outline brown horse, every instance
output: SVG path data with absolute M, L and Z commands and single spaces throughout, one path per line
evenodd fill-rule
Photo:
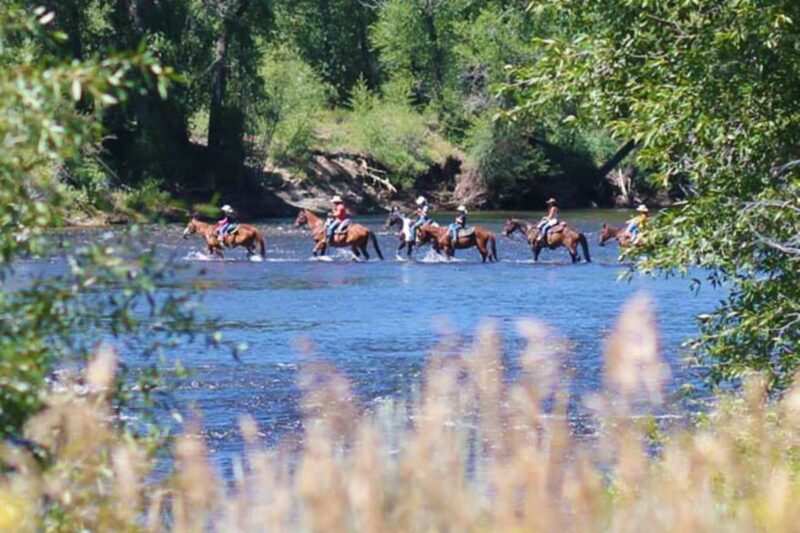
M 197 217 L 197 215 L 193 215 L 183 233 L 183 238 L 188 238 L 189 235 L 196 234 L 200 236 L 205 240 L 209 254 L 218 256 L 224 258 L 223 251 L 223 247 L 237 247 L 241 246 L 246 248 L 249 256 L 254 255 L 258 246 L 258 254 L 263 258 L 265 257 L 265 241 L 260 231 L 253 226 L 246 224 L 240 224 L 235 228 L 233 232 L 226 234 L 221 240 L 216 231 L 216 225 L 200 221 Z
M 335 233 L 332 246 L 337 247 L 350 247 L 356 257 L 363 255 L 366 260 L 370 257 L 366 247 L 371 241 L 379 259 L 384 260 L 374 233 L 363 225 L 351 223 L 343 233 Z M 324 255 L 328 245 L 324 220 L 309 210 L 303 209 L 298 213 L 294 226 L 301 227 L 307 225 L 311 231 L 312 237 L 315 242 L 313 253 L 314 257 Z
M 599 239 L 599 245 L 604 247 L 606 242 L 613 239 L 617 241 L 620 247 L 630 247 L 633 243 L 630 235 L 626 230 L 626 226 L 616 227 L 611 227 L 604 223 L 600 232 Z
M 496 247 L 496 238 L 494 233 L 479 226 L 474 226 L 470 229 L 474 230 L 466 235 L 460 235 L 457 240 L 454 247 L 447 227 L 440 227 L 427 224 L 420 227 L 417 231 L 417 240 L 420 245 L 430 242 L 436 251 L 443 250 L 448 259 L 453 257 L 455 249 L 464 249 L 473 247 L 477 247 L 484 263 L 488 260 L 498 262 Z
M 566 224 L 562 223 L 548 231 L 546 244 L 539 239 L 539 232 L 535 223 L 513 218 L 509 218 L 504 226 L 503 233 L 507 237 L 516 231 L 523 233 L 533 252 L 534 260 L 538 261 L 539 255 L 544 248 L 554 249 L 563 246 L 568 250 L 573 263 L 578 262 L 580 258 L 578 254 L 578 245 L 580 245 L 586 262 L 591 262 L 587 240 L 584 234 Z

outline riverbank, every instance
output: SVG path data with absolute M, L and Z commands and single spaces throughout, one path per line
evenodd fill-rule
M 212 209 L 222 203 L 233 204 L 244 218 L 251 219 L 291 216 L 303 208 L 321 212 L 329 209 L 331 196 L 341 195 L 353 212 L 361 215 L 384 213 L 393 206 L 412 206 L 417 195 L 424 195 L 435 209 L 446 210 L 463 203 L 475 210 L 503 210 L 540 211 L 547 197 L 559 198 L 563 208 L 632 207 L 641 202 L 654 207 L 666 207 L 675 200 L 664 192 L 637 186 L 634 169 L 630 167 L 610 172 L 590 188 L 582 189 L 579 183 L 567 180 L 549 180 L 529 185 L 526 199 L 515 198 L 506 190 L 491 187 L 475 175 L 461 153 L 453 151 L 418 175 L 402 180 L 395 179 L 393 168 L 369 155 L 316 150 L 303 159 L 284 165 L 265 164 L 259 169 L 248 168 L 234 185 L 222 181 L 216 190 L 205 187 L 193 188 L 184 184 L 173 184 L 166 188 L 147 182 L 141 188 L 109 192 L 103 202 L 92 203 L 78 199 L 69 206 L 64 217 L 67 224 L 73 226 L 117 225 L 156 220 L 181 221 L 200 206 L 207 205 Z

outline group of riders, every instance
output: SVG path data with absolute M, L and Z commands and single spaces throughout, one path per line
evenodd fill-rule
M 551 198 L 546 201 L 547 212 L 535 226 L 535 232 L 531 232 L 530 244 L 534 250 L 549 246 L 551 243 L 548 239 L 551 234 L 568 231 L 569 227 L 560 220 L 559 206 L 556 199 Z M 324 232 L 324 246 L 333 246 L 337 235 L 345 234 L 351 224 L 350 214 L 341 196 L 336 195 L 331 198 L 332 208 L 322 228 Z M 644 205 L 638 205 L 636 216 L 628 221 L 624 227 L 617 230 L 621 244 L 624 240 L 630 245 L 637 243 L 648 223 L 649 209 Z M 406 237 L 410 243 L 416 241 L 421 228 L 429 223 L 435 225 L 431 217 L 432 207 L 424 196 L 419 196 L 415 202 L 414 212 L 417 217 L 409 221 Z M 455 249 L 461 235 L 468 230 L 467 216 L 469 212 L 465 206 L 461 205 L 456 208 L 456 218 L 448 225 L 443 238 L 448 241 L 450 251 Z M 213 233 L 224 243 L 227 236 L 233 234 L 239 226 L 237 213 L 230 205 L 223 205 L 221 209 L 222 217 L 217 223 Z

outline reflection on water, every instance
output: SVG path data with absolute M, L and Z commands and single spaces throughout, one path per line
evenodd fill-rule
M 259 421 L 265 440 L 272 442 L 299 428 L 296 376 L 305 356 L 297 350 L 299 338 L 312 342 L 318 358 L 333 364 L 350 378 L 366 406 L 383 398 L 407 395 L 444 330 L 458 338 L 456 345 L 466 346 L 483 320 L 491 319 L 505 339 L 503 362 L 512 374 L 523 343 L 516 328 L 519 318 L 539 317 L 570 340 L 571 350 L 562 370 L 571 376 L 576 427 L 590 427 L 579 414 L 583 396 L 600 388 L 603 336 L 609 331 L 623 302 L 639 290 L 652 294 L 661 326 L 663 355 L 670 363 L 678 384 L 696 379 L 680 365 L 681 343 L 696 332 L 693 316 L 712 309 L 722 293 L 707 290 L 694 297 L 686 280 L 654 280 L 636 275 L 630 283 L 616 280 L 627 267 L 617 262 L 617 246 L 597 247 L 597 237 L 602 222 L 620 224 L 629 213 L 614 211 L 564 212 L 564 219 L 588 234 L 593 264 L 571 265 L 566 250 L 544 251 L 540 262 L 534 265 L 529 247 L 519 237 L 508 239 L 499 234 L 505 217 L 471 217 L 471 221 L 488 227 L 497 233 L 500 264 L 481 264 L 477 250 L 459 250 L 456 262 L 448 263 L 428 249 L 419 250 L 413 262 L 395 260 L 396 234 L 383 230 L 384 218 L 359 219 L 376 230 L 386 261 L 353 262 L 349 251 L 335 251 L 327 261 L 312 261 L 310 237 L 284 220 L 257 224 L 265 231 L 267 260 L 250 262 L 243 250 L 227 250 L 225 261 L 207 258 L 201 240 L 181 240 L 182 224 L 145 230 L 143 237 L 165 255 L 190 267 L 162 286 L 164 291 L 187 288 L 201 292 L 207 312 L 220 319 L 225 338 L 250 345 L 238 363 L 226 352 L 200 350 L 178 354 L 193 375 L 178 386 L 177 398 L 184 409 L 193 404 L 201 409 L 212 449 L 223 462 L 242 445 L 236 431 L 238 413 L 249 412 Z M 58 273 L 65 265 L 57 259 L 22 264 L 22 278 Z M 98 230 L 60 232 L 57 238 L 77 242 L 94 238 Z

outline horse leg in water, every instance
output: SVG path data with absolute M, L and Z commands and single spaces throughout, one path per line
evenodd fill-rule
M 370 258 L 367 248 L 367 244 L 366 242 L 360 245 L 359 245 L 358 249 L 363 256 L 367 262 Z
M 542 249 L 541 241 L 537 241 L 532 245 L 532 249 L 535 263 L 536 262 L 538 262 L 539 255 Z
M 572 263 L 578 263 L 577 247 L 574 243 L 571 245 L 567 245 L 567 249 L 571 258 Z
M 480 254 L 482 258 L 482 263 L 486 263 L 489 252 L 485 244 L 485 242 L 481 242 L 481 240 L 476 238 L 475 241 L 475 246 L 477 247 Z

